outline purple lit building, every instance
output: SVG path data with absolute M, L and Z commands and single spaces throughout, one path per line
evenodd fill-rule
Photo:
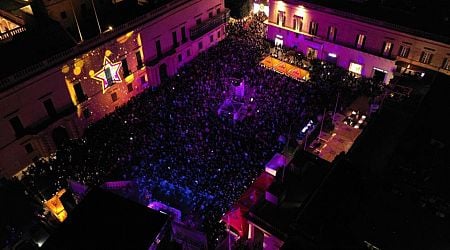
M 409 28 L 344 11 L 322 5 L 313 4 L 308 1 L 279 1 L 269 0 L 269 18 L 267 22 L 268 32 L 268 39 L 284 46 L 295 48 L 311 58 L 316 58 L 334 63 L 359 75 L 375 78 L 387 84 L 393 77 L 395 72 L 424 72 L 428 70 L 437 71 L 450 75 L 450 66 L 449 62 L 450 52 L 449 38 Z

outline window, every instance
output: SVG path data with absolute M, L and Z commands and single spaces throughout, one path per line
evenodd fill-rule
M 188 49 L 187 52 L 187 57 L 190 57 L 191 55 L 190 49 Z
M 306 55 L 308 59 L 316 59 L 318 54 L 318 50 L 313 48 L 310 48 L 310 46 L 307 50 L 307 55 Z
M 330 41 L 334 41 L 336 40 L 337 28 L 333 26 L 329 26 L 328 31 L 327 39 Z
M 210 35 L 210 43 L 213 43 L 214 42 L 214 38 L 213 35 Z
M 112 86 L 114 84 L 111 72 L 111 70 L 108 66 L 106 69 L 105 67 L 105 75 L 107 82 L 107 86 L 106 84 L 105 89 L 108 87 Z
M 120 61 L 122 62 L 123 76 L 125 77 L 129 75 L 130 74 L 128 66 L 127 60 L 128 59 L 124 58 Z
M 178 46 L 177 35 L 176 31 L 173 31 L 172 33 L 173 47 L 177 47 Z
M 442 68 L 446 70 L 450 70 L 450 62 L 449 58 L 444 58 L 442 65 Z
M 365 44 L 366 36 L 362 34 L 358 34 L 356 38 L 355 45 L 355 47 L 359 49 L 363 49 Z
M 202 24 L 201 23 L 201 18 L 197 18 L 196 21 L 196 25 Z
M 140 51 L 138 51 L 134 54 L 136 55 L 137 67 L 139 69 L 141 69 L 143 66 L 143 62 Z
M 328 53 L 326 59 L 326 61 L 331 63 L 336 64 L 337 62 L 337 54 L 335 53 Z
M 212 18 L 213 16 L 213 12 L 211 12 L 213 11 L 209 12 L 209 18 Z
M 55 117 L 57 113 L 56 114 L 56 110 L 51 99 L 48 99 L 43 102 L 45 108 L 47 112 L 50 117 Z
M 302 29 L 303 21 L 303 17 L 298 16 L 294 16 L 293 21 L 293 29 L 296 31 L 301 31 Z
M 422 63 L 426 64 L 430 64 L 432 59 L 433 55 L 431 52 L 427 51 L 423 51 L 421 54 L 419 62 L 420 61 Z
M 410 47 L 409 46 L 401 45 L 399 49 L 399 56 L 402 57 L 407 58 L 409 54 L 410 50 Z
M 392 42 L 388 41 L 385 41 L 383 45 L 382 54 L 383 56 L 388 57 L 390 56 L 393 48 L 393 46 Z
M 280 49 L 283 45 L 283 36 L 279 35 L 276 35 L 275 40 L 274 42 L 276 47 L 280 47 Z
M 203 46 L 202 42 L 199 42 L 198 45 L 199 50 L 200 50 L 204 47 Z
M 67 17 L 67 15 L 65 11 L 61 11 L 63 12 L 60 12 L 60 15 L 61 19 L 66 19 Z
M 361 75 L 362 69 L 362 65 L 355 63 L 351 62 L 349 66 L 349 71 L 357 74 Z
M 178 62 L 182 62 L 182 54 L 179 54 L 178 57 Z
M 277 25 L 280 25 L 281 22 L 282 27 L 285 27 L 285 23 L 286 19 L 285 13 L 282 11 L 278 11 L 277 18 Z
M 30 153 L 34 151 L 34 150 L 31 144 L 29 143 L 28 143 L 24 146 L 27 153 Z
M 318 23 L 313 21 L 311 21 L 310 24 L 309 34 L 313 35 L 317 35 L 318 29 Z
M 187 41 L 186 32 L 186 30 L 184 26 L 182 27 L 181 28 L 182 41 L 183 43 Z
M 85 108 L 83 111 L 83 117 L 86 119 L 90 117 L 91 115 L 91 110 L 90 112 L 89 108 Z
M 133 91 L 133 87 L 132 83 L 128 83 L 130 84 L 127 84 L 127 88 L 128 92 L 129 93 Z
M 87 97 L 84 92 L 82 88 L 82 86 L 80 82 L 78 82 L 73 85 L 73 86 L 78 103 L 80 103 L 84 102 L 87 98 Z
M 117 98 L 117 93 L 115 92 L 111 94 L 111 98 L 113 102 L 117 101 L 118 97 Z
M 161 57 L 162 55 L 161 43 L 160 40 L 157 40 L 155 43 L 157 54 L 158 57 Z
M 20 119 L 18 119 L 20 118 L 16 116 L 12 118 L 9 121 L 12 127 L 15 132 L 16 136 L 22 134 L 24 132 L 24 128 Z
M 221 34 L 220 29 L 217 34 L 218 40 L 221 36 Z

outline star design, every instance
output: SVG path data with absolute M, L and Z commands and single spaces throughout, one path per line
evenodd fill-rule
M 102 82 L 103 93 L 105 93 L 105 90 L 109 87 L 114 83 L 121 82 L 122 80 L 119 73 L 120 67 L 121 69 L 122 62 L 120 61 L 113 63 L 105 55 L 103 63 L 104 66 L 98 72 L 94 73 L 91 77 L 96 80 Z

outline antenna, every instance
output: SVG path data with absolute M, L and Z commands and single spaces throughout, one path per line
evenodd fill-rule
M 95 16 L 99 31 L 99 34 L 103 33 L 102 32 L 101 28 L 97 14 L 94 2 L 95 1 L 91 0 L 91 4 L 92 4 Z
M 326 108 L 324 108 L 324 111 L 321 123 L 321 125 L 319 133 L 319 139 L 322 131 L 324 120 L 325 120 Z
M 284 162 L 283 166 L 282 179 L 282 183 L 284 183 L 285 170 L 287 166 L 286 165 L 286 157 L 287 159 L 286 155 L 288 154 L 290 139 L 291 134 L 292 122 L 291 122 L 289 130 L 288 137 L 287 141 L 285 145 L 283 157 L 283 164 Z
M 83 42 L 83 38 L 82 35 L 78 21 L 74 8 L 72 1 L 73 0 L 69 0 L 70 4 L 72 8 L 72 10 L 75 20 L 78 31 L 81 41 L 82 42 Z
M 333 115 L 332 120 L 332 121 L 334 125 L 335 115 L 337 110 L 338 102 L 340 94 L 340 92 L 338 92 L 335 106 Z

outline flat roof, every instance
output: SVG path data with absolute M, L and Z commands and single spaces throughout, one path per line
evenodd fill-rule
M 294 171 L 289 165 L 285 173 L 283 184 L 281 181 L 282 176 L 277 176 L 277 180 L 273 182 L 267 191 L 279 197 L 280 202 L 277 206 L 263 198 L 255 205 L 251 208 L 247 217 L 251 221 L 271 233 L 282 239 L 290 232 L 290 226 L 301 212 L 314 192 L 319 187 L 326 175 L 331 170 L 331 164 L 324 160 L 307 152 L 301 151 L 293 158 Z
M 43 245 L 43 249 L 52 250 L 77 249 L 137 249 L 148 250 L 158 235 L 169 221 L 169 216 L 151 209 L 143 205 L 134 202 L 99 188 L 95 188 L 88 193 L 84 199 L 68 216 L 61 226 Z

